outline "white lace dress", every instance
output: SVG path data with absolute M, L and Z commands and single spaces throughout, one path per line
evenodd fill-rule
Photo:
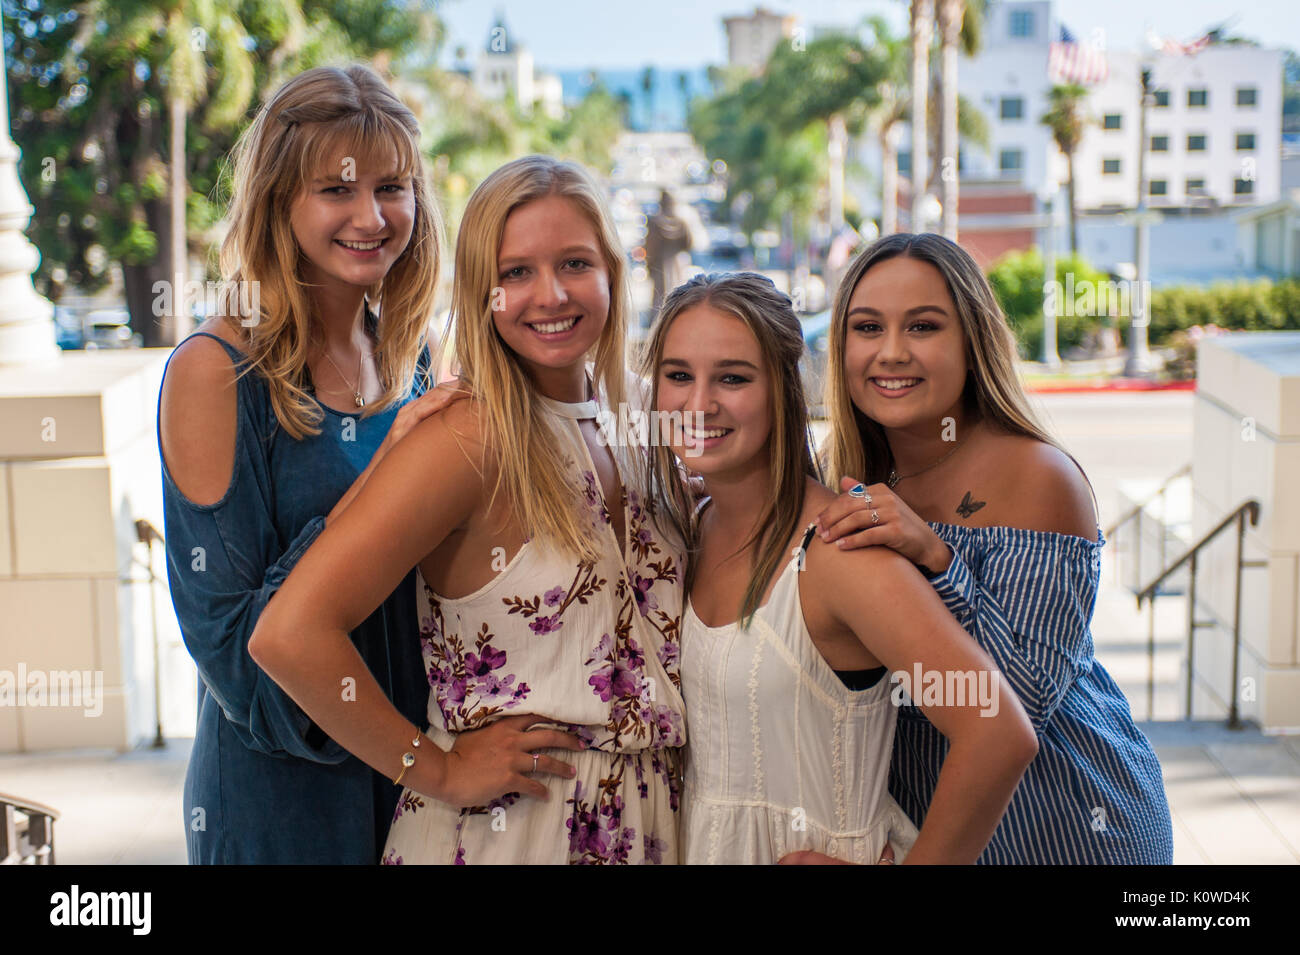
M 757 611 L 748 632 L 737 625 L 706 627 L 688 603 L 683 616 L 681 679 L 692 728 L 686 752 L 682 807 L 682 854 L 686 864 L 770 864 L 797 850 L 813 850 L 851 862 L 875 864 L 888 841 L 900 863 L 918 832 L 886 790 L 897 715 L 887 678 L 860 692 L 847 689 L 816 648 L 805 626 L 799 592 L 799 572 L 811 530 L 776 582 L 768 602 Z

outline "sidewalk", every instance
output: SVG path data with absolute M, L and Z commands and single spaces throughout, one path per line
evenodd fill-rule
M 1153 744 L 1162 765 L 1174 822 L 1175 864 L 1300 864 L 1300 737 L 1265 737 L 1253 728 L 1233 732 L 1216 723 L 1156 723 L 1138 724 Z M 77 751 L 54 755 L 0 756 L 0 774 L 5 790 L 52 805 L 63 813 L 55 828 L 56 859 L 63 864 L 184 864 L 186 860 L 182 792 L 191 739 L 171 739 L 164 750 L 141 749 L 120 755 L 112 752 Z

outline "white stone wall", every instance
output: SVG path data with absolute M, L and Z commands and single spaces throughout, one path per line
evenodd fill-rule
M 102 691 L 101 705 L 35 705 L 25 696 L 15 705 L 0 705 L 0 753 L 98 746 L 125 749 L 153 737 L 155 721 L 153 599 L 166 678 L 163 694 L 168 732 L 193 732 L 194 669 L 182 647 L 167 591 L 165 561 L 160 544 L 154 547 L 154 571 L 161 579 L 152 594 L 147 584 L 130 582 L 148 576 L 132 559 L 147 560 L 148 550 L 136 542 L 135 519 L 144 518 L 162 531 L 161 481 L 155 430 L 157 400 L 166 349 L 65 354 L 52 364 L 0 367 L 0 681 L 7 673 L 12 684 L 19 673 L 39 674 L 52 681 L 55 671 L 90 673 Z
M 1252 498 L 1260 503 L 1259 526 L 1246 528 L 1244 559 L 1263 561 L 1263 565 L 1242 570 L 1239 712 L 1242 718 L 1256 720 L 1267 731 L 1300 732 L 1300 495 L 1300 332 L 1234 334 L 1202 341 L 1198 357 L 1198 390 L 1194 408 L 1193 469 L 1193 537 L 1197 540 L 1241 503 Z M 1231 691 L 1233 596 L 1235 580 L 1236 533 L 1229 528 L 1203 553 L 1198 571 L 1199 619 L 1208 619 L 1210 612 L 1228 626 L 1197 630 L 1194 662 L 1194 712 L 1199 718 L 1226 714 Z

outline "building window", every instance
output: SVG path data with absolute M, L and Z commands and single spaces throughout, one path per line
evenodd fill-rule
M 1208 90 L 1204 89 L 1189 89 L 1187 96 L 1187 104 L 1189 108 L 1204 108 L 1208 106 Z
M 1234 179 L 1234 195 L 1239 196 L 1248 196 L 1253 194 L 1253 189 L 1254 181 L 1245 179 Z
M 1236 136 L 1236 151 L 1252 151 L 1256 149 L 1255 133 L 1238 133 Z
M 1168 185 L 1166 180 L 1151 180 L 1149 183 L 1149 194 L 1152 196 L 1166 196 L 1168 192 L 1167 187 Z
M 1170 102 L 1169 91 L 1166 89 L 1154 90 L 1154 106 L 1157 108 L 1168 108 Z
M 1022 171 L 1024 154 L 1022 149 L 1011 148 L 1013 149 L 1002 149 L 999 154 L 999 169 L 1001 174 L 1005 176 L 1012 175 L 1017 175 Z
M 1103 128 L 1106 130 L 1121 130 L 1122 118 L 1121 114 L 1115 113 L 1109 113 L 1104 115 L 1103 120 Z
M 1000 119 L 1005 120 L 1019 120 L 1023 119 L 1023 114 L 1024 102 L 1022 97 L 1002 97 L 1000 103 Z
M 911 176 L 911 152 L 906 150 L 900 150 L 897 155 L 897 168 L 900 175 Z
M 1169 137 L 1166 135 L 1153 135 L 1150 139 L 1150 145 L 1149 150 L 1152 152 L 1168 152 L 1169 146 Z
M 1257 90 L 1253 87 L 1241 87 L 1236 89 L 1236 105 L 1239 107 L 1254 107 L 1257 103 Z
M 1188 178 L 1185 182 L 1185 191 L 1188 196 L 1199 195 L 1204 194 L 1205 188 L 1205 180 L 1202 178 Z
M 1009 16 L 1009 36 L 1014 37 L 1025 38 L 1034 36 L 1034 15 L 1032 10 L 1012 10 Z
M 1111 159 L 1103 159 L 1102 164 L 1102 175 L 1118 175 L 1121 170 L 1121 160 L 1117 158 Z
M 1207 146 L 1207 136 L 1203 134 L 1188 134 L 1186 147 L 1188 152 L 1201 152 L 1206 150 Z

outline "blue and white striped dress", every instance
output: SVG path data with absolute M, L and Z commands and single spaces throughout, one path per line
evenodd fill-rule
M 931 582 L 951 613 L 992 658 L 1018 696 L 1038 735 L 1039 753 L 1026 772 L 979 864 L 1172 864 L 1172 827 L 1160 765 L 1149 743 L 1133 721 L 1127 700 L 1096 658 L 1090 628 L 1100 576 L 1100 554 L 1105 541 L 1050 532 L 1003 527 L 969 527 L 933 522 L 929 525 L 954 553 L 950 567 Z M 948 744 L 945 738 L 914 705 L 900 708 L 890 775 L 890 793 L 919 827 L 931 801 Z

